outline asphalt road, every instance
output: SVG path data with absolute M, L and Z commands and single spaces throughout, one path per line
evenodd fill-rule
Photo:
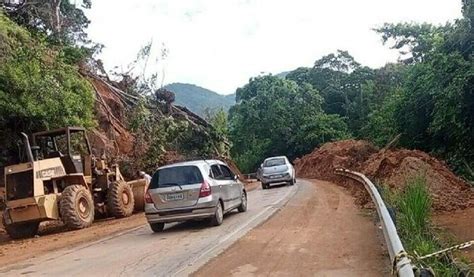
M 298 189 L 298 185 L 294 186 L 284 186 L 267 190 L 258 189 L 248 193 L 249 208 L 246 213 L 232 212 L 226 216 L 222 225 L 218 227 L 210 227 L 204 222 L 195 222 L 167 225 L 162 233 L 154 233 L 150 230 L 148 224 L 92 243 L 85 243 L 74 248 L 59 250 L 0 268 L 0 276 L 11 276 L 27 275 L 36 276 L 135 276 L 185 276 L 195 271 L 211 259 L 216 256 L 249 231 L 264 221 L 283 206 L 295 193 Z

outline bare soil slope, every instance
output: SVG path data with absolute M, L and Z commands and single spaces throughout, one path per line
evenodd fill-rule
M 370 203 L 369 195 L 365 191 L 361 185 L 347 178 L 335 175 L 334 170 L 341 167 L 363 173 L 376 183 L 389 185 L 393 189 L 403 190 L 406 180 L 422 174 L 427 178 L 428 187 L 433 200 L 434 211 L 449 211 L 474 207 L 474 191 L 467 183 L 451 172 L 445 163 L 421 151 L 401 149 L 393 150 L 378 150 L 366 141 L 347 140 L 325 144 L 311 153 L 295 161 L 297 175 L 306 178 L 318 178 L 334 182 L 344 186 L 356 196 L 358 204 L 364 205 Z
M 474 239 L 474 208 L 470 208 L 466 209 L 448 213 L 444 213 L 434 216 L 433 220 L 436 225 L 442 228 L 447 230 L 456 237 L 456 243 L 461 243 L 472 240 Z M 474 271 L 474 247 L 471 247 L 461 250 L 461 254 L 469 259 L 473 264 L 471 264 Z
M 402 150 L 393 150 L 381 151 L 373 155 L 362 165 L 361 170 L 367 176 L 380 183 L 384 183 L 395 189 L 403 189 L 406 179 L 419 175 L 425 176 L 431 196 L 433 200 L 433 208 L 437 211 L 450 211 L 474 207 L 474 192 L 468 184 L 451 172 L 445 163 L 433 157 L 422 151 L 401 149 Z

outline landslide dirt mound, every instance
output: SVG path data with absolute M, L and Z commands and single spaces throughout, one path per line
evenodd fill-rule
M 362 163 L 367 160 L 370 156 L 379 150 L 367 141 L 355 140 L 344 140 L 323 144 L 320 148 L 316 148 L 313 152 L 294 161 L 296 173 L 298 177 L 326 180 L 343 186 L 351 192 L 356 198 L 356 203 L 361 206 L 370 206 L 370 199 L 368 194 L 362 185 L 348 178 L 333 174 L 336 168 L 346 168 L 355 170 L 359 169 Z
M 368 194 L 360 184 L 347 178 L 335 175 L 334 170 L 340 167 L 363 173 L 373 181 L 379 184 L 387 184 L 391 189 L 403 190 L 407 180 L 421 175 L 426 177 L 428 188 L 433 200 L 433 207 L 435 211 L 448 211 L 474 207 L 474 191 L 469 185 L 449 170 L 445 163 L 421 151 L 404 149 L 396 150 L 378 150 L 367 141 L 347 140 L 325 144 L 311 153 L 294 162 L 298 177 L 313 178 L 331 181 L 344 186 L 349 189 L 356 198 L 356 202 L 361 205 L 370 204 L 370 199 Z
M 428 188 L 433 201 L 433 206 L 436 211 L 449 211 L 463 209 L 474 206 L 474 192 L 468 184 L 451 172 L 445 163 L 437 159 L 422 151 L 401 149 L 402 150 L 393 150 L 381 151 L 373 155 L 362 165 L 361 170 L 366 176 L 379 183 L 383 183 L 389 186 L 393 189 L 402 190 L 406 184 L 406 180 L 418 176 L 425 176 Z
M 342 141 L 327 143 L 316 149 L 311 153 L 304 156 L 300 159 L 295 160 L 295 166 L 297 175 L 307 178 L 315 178 L 332 181 L 335 176 L 334 170 L 341 167 L 351 169 L 359 168 L 362 163 L 368 159 L 370 155 L 376 153 L 378 149 L 366 141 L 354 140 L 344 140 Z

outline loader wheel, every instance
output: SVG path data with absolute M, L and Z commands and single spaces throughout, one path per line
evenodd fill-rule
M 122 181 L 116 181 L 111 184 L 108 190 L 107 199 L 108 210 L 111 214 L 113 216 L 117 218 L 121 218 L 130 216 L 133 212 L 134 208 L 134 199 L 132 190 L 126 182 Z
M 37 234 L 40 222 L 26 222 L 22 223 L 6 224 L 4 218 L 2 218 L 2 222 L 5 229 L 8 235 L 13 239 L 21 239 L 34 237 Z
M 94 205 L 91 193 L 87 188 L 81 185 L 72 185 L 65 188 L 61 195 L 59 203 L 61 218 L 65 225 L 71 229 L 82 229 L 90 226 L 94 219 Z

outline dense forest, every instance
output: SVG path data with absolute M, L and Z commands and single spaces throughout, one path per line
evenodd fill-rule
M 249 83 L 237 90 L 236 99 L 238 104 L 230 109 L 230 135 L 233 143 L 232 154 L 245 171 L 253 171 L 265 156 L 285 153 L 293 159 L 306 153 L 323 143 L 350 137 L 369 140 L 381 147 L 399 136 L 398 146 L 423 150 L 446 160 L 453 169 L 470 179 L 474 179 L 474 66 L 473 58 L 474 20 L 474 8 L 471 0 L 463 1 L 462 18 L 442 26 L 408 23 L 387 23 L 375 30 L 381 37 L 384 44 L 400 52 L 399 62 L 388 64 L 381 68 L 374 69 L 361 65 L 346 51 L 338 51 L 318 59 L 311 68 L 302 67 L 288 73 L 284 79 L 269 75 L 252 78 Z

